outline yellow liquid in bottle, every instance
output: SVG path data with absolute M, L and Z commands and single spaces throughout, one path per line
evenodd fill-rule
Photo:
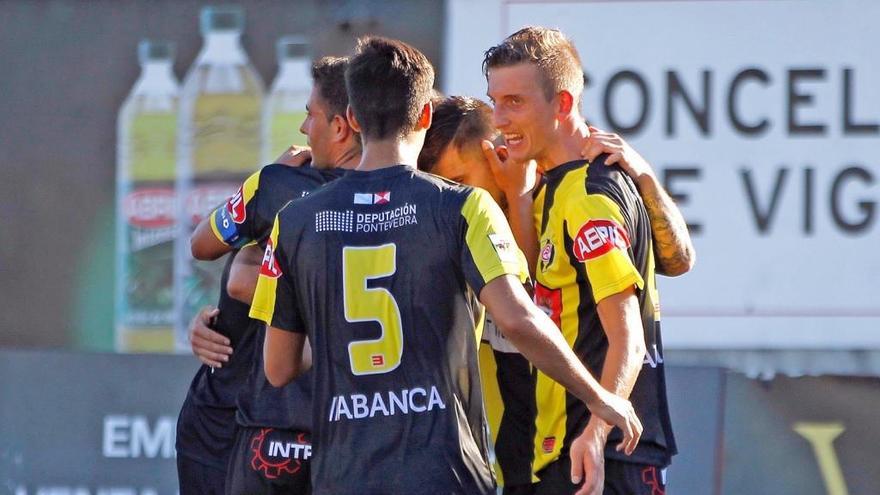
M 277 112 L 272 114 L 270 119 L 269 146 L 269 153 L 268 160 L 273 160 L 282 154 L 290 145 L 307 146 L 307 137 L 299 131 L 307 115 L 305 111 L 297 111 L 295 112 Z

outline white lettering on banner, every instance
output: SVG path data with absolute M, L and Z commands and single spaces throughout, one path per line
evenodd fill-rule
M 667 348 L 880 349 L 880 312 L 872 286 L 880 265 L 872 239 L 880 232 L 880 66 L 867 46 L 880 44 L 874 21 L 880 14 L 880 3 L 868 1 L 800 2 L 718 0 L 710 2 L 637 1 L 629 2 L 510 2 L 487 0 L 478 7 L 483 19 L 493 9 L 505 36 L 528 24 L 559 27 L 584 53 L 599 40 L 615 39 L 599 57 L 585 60 L 584 116 L 598 127 L 618 132 L 654 166 L 688 222 L 700 260 L 699 267 L 680 279 L 660 279 L 665 320 L 670 324 L 664 342 Z M 486 80 L 473 70 L 472 47 L 498 44 L 497 31 L 474 32 L 472 2 L 450 0 L 446 93 L 479 94 L 486 91 Z M 626 19 L 633 35 L 621 40 L 612 25 L 584 25 L 583 19 Z M 585 236 L 579 247 L 591 249 L 600 239 Z M 827 23 L 831 17 L 853 19 L 852 25 Z M 766 30 L 752 21 L 757 18 L 778 29 Z
M 102 451 L 104 457 L 113 458 L 171 458 L 175 456 L 174 446 L 176 419 L 170 416 L 160 416 L 152 427 L 145 416 L 109 415 L 103 419 L 103 430 Z
M 344 419 L 357 420 L 372 418 L 380 416 L 393 416 L 399 414 L 424 413 L 438 409 L 443 411 L 447 407 L 435 385 L 427 389 L 418 387 L 383 393 L 377 392 L 370 397 L 362 394 L 341 395 L 332 398 L 330 410 L 329 421 L 334 422 Z
M 177 231 L 175 226 L 152 229 L 144 229 L 134 228 L 130 230 L 130 249 L 133 251 L 138 251 L 164 243 L 173 241 Z

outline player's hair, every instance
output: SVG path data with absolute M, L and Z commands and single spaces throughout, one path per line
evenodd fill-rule
M 361 128 L 363 139 L 385 139 L 391 137 L 400 138 L 415 130 L 421 110 L 430 101 L 434 79 L 434 70 L 427 58 L 417 49 L 401 41 L 379 37 L 365 37 L 358 40 L 356 51 L 345 73 L 345 79 L 351 108 Z
M 584 76 L 579 55 L 573 43 L 560 30 L 536 26 L 527 26 L 512 34 L 499 44 L 488 49 L 485 53 L 482 66 L 484 75 L 488 78 L 489 69 L 515 65 L 526 62 L 534 64 L 538 67 L 545 96 L 548 101 L 564 89 L 573 95 L 576 105 L 579 105 L 584 86 Z
M 346 109 L 349 103 L 348 94 L 346 90 L 344 74 L 349 62 L 348 57 L 341 57 L 325 56 L 314 62 L 311 71 L 313 82 L 318 89 L 321 97 L 329 109 L 327 116 L 328 121 L 332 120 L 335 115 L 346 116 Z
M 450 146 L 454 146 L 459 152 L 473 146 L 479 146 L 482 140 L 495 138 L 498 132 L 494 127 L 491 108 L 481 100 L 464 96 L 451 96 L 433 100 L 434 108 L 432 124 L 427 132 L 423 148 L 418 158 L 418 169 L 425 171 L 431 171 L 436 165 L 443 152 Z

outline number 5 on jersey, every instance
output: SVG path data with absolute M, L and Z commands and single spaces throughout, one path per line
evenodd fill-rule
M 361 247 L 343 247 L 344 316 L 348 322 L 378 322 L 382 331 L 379 339 L 354 341 L 348 345 L 351 369 L 354 375 L 365 375 L 387 373 L 397 368 L 400 363 L 403 350 L 403 336 L 401 318 L 399 308 L 393 296 L 387 289 L 379 287 L 369 288 L 368 281 L 391 276 L 396 272 L 396 245 L 392 243 L 379 246 Z

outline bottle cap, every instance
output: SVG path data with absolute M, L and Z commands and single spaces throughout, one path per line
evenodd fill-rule
M 298 59 L 309 58 L 311 46 L 307 37 L 300 35 L 287 35 L 278 39 L 276 46 L 278 60 L 281 61 L 288 59 Z
M 151 61 L 168 61 L 173 59 L 174 53 L 174 44 L 170 42 L 166 41 L 143 39 L 138 43 L 138 57 L 141 64 Z
M 200 19 L 200 28 L 203 35 L 209 32 L 226 31 L 242 33 L 244 25 L 244 12 L 241 7 L 232 5 L 226 5 L 222 6 L 211 6 L 205 7 L 201 10 Z

